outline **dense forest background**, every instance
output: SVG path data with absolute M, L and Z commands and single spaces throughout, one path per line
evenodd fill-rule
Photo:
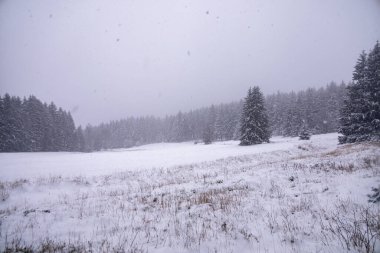
M 5 97 L 0 97 L 0 152 L 19 152 L 52 151 L 80 151 L 85 150 L 85 143 L 81 127 L 76 128 L 72 117 L 70 113 L 65 111 L 61 108 L 57 108 L 54 103 L 47 104 L 42 102 L 34 96 L 22 99 L 5 93 Z
M 81 127 L 76 127 L 70 113 L 52 103 L 48 104 L 42 102 L 33 96 L 23 99 L 6 94 L 0 97 L 0 152 L 56 151 L 92 151 L 115 148 L 125 148 L 149 143 L 164 142 L 203 141 L 205 134 L 210 141 L 225 140 L 237 140 L 240 136 L 239 127 L 242 108 L 242 101 L 215 105 L 186 112 L 182 112 L 162 118 L 153 116 L 141 117 L 131 117 L 94 126 L 88 125 L 83 131 Z M 342 106 L 346 91 L 346 85 L 332 82 L 325 87 L 317 89 L 311 88 L 297 92 L 279 92 L 275 94 L 266 96 L 265 103 L 269 119 L 272 135 L 297 136 L 302 128 L 306 128 L 314 134 L 337 132 L 339 124 L 339 110 Z

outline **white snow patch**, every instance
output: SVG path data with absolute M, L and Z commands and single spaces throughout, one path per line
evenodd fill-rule
M 31 178 L 49 176 L 90 176 L 103 175 L 123 171 L 132 171 L 153 168 L 157 168 L 188 164 L 214 160 L 230 156 L 247 155 L 282 150 L 288 150 L 298 145 L 298 138 L 293 138 L 273 137 L 270 143 L 245 147 L 239 146 L 239 141 L 234 141 L 216 142 L 210 145 L 196 144 L 192 142 L 176 143 L 163 143 L 146 145 L 127 149 L 118 149 L 106 151 L 89 153 L 63 152 L 8 153 L 0 153 L 0 181 L 13 180 L 23 178 Z M 337 134 L 329 134 L 321 136 L 314 136 L 311 143 L 318 143 L 332 140 L 333 146 L 337 143 Z

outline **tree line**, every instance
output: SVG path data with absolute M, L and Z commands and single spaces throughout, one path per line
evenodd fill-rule
M 65 111 L 61 108 L 57 108 L 54 103 L 47 104 L 42 102 L 34 96 L 22 99 L 17 97 L 6 94 L 2 98 L 0 95 L 0 152 L 26 152 L 49 151 L 80 151 L 84 150 L 84 137 L 81 128 L 76 128 L 74 122 L 70 113 Z
M 180 112 L 175 115 L 172 115 L 161 118 L 152 116 L 146 117 L 132 117 L 94 126 L 89 125 L 85 128 L 84 133 L 87 150 L 96 150 L 114 148 L 122 148 L 135 146 L 149 143 L 166 142 L 200 141 L 208 139 L 209 141 L 238 139 L 239 137 L 237 126 L 239 119 L 241 107 L 241 103 L 231 103 L 229 104 L 223 104 L 202 108 L 188 112 Z
M 359 141 L 380 140 L 380 50 L 378 41 L 373 49 L 367 54 L 363 52 L 360 56 L 353 74 L 353 81 L 347 85 L 343 82 L 338 85 L 333 82 L 324 87 L 317 89 L 311 88 L 297 92 L 280 92 L 264 97 L 258 87 L 250 88 L 246 98 L 242 101 L 211 106 L 164 117 L 131 117 L 94 126 L 88 125 L 83 131 L 81 127 L 76 128 L 70 113 L 56 107 L 53 103 L 47 104 L 42 102 L 33 96 L 22 99 L 6 94 L 0 98 L 0 152 L 55 151 L 94 151 L 115 148 L 125 148 L 150 143 L 165 142 L 202 141 L 207 144 L 214 141 L 229 140 L 241 140 L 241 145 L 249 145 L 268 141 L 271 135 L 298 136 L 302 131 L 303 135 L 335 132 L 339 131 L 343 135 L 339 137 L 339 143 L 347 143 Z
M 214 105 L 184 113 L 180 112 L 175 115 L 167 116 L 163 118 L 153 117 L 132 117 L 95 126 L 87 126 L 84 133 L 88 150 L 95 150 L 128 147 L 150 143 L 165 142 L 202 141 L 209 144 L 214 141 L 233 140 L 239 140 L 241 136 L 241 119 L 243 108 L 243 100 L 227 104 Z M 296 92 L 278 92 L 263 99 L 268 119 L 269 132 L 273 135 L 292 136 L 298 136 L 301 128 L 306 126 L 312 134 L 317 134 L 337 132 L 339 125 L 339 113 L 346 91 L 346 86 L 343 82 L 339 85 L 333 82 L 325 87 Z
M 339 127 L 340 108 L 342 108 L 344 99 L 346 95 L 347 86 L 343 81 L 339 86 L 334 82 L 332 82 L 324 87 L 317 89 L 311 88 L 297 92 L 282 93 L 280 92 L 266 97 L 266 107 L 270 123 L 270 129 L 273 135 L 290 136 L 298 136 L 302 128 L 307 128 L 312 134 L 320 134 L 333 132 L 337 132 Z
M 132 117 L 100 124 L 96 126 L 88 125 L 83 129 L 80 127 L 76 128 L 70 113 L 58 108 L 52 102 L 48 105 L 42 102 L 33 96 L 22 99 L 6 94 L 0 98 L 0 152 L 54 151 L 95 151 L 104 149 L 123 148 L 152 143 L 165 142 L 202 141 L 209 144 L 214 141 L 237 140 L 241 138 L 241 115 L 243 108 L 243 101 L 214 105 L 186 112 L 181 112 L 161 118 L 152 116 L 140 117 Z M 336 132 L 339 124 L 338 117 L 340 108 L 346 89 L 346 85 L 332 83 L 323 88 L 296 92 L 280 92 L 267 96 L 264 100 L 268 118 L 269 131 L 272 135 L 297 136 L 302 126 L 306 124 L 313 134 Z

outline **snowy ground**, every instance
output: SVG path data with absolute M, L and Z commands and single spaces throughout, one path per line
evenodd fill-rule
M 298 143 L 296 139 L 276 137 L 271 140 L 274 143 L 257 146 L 242 147 L 238 145 L 238 141 L 217 142 L 211 145 L 197 144 L 196 146 L 193 142 L 175 143 L 163 143 L 146 145 L 127 149 L 119 149 L 108 151 L 88 153 L 58 152 L 28 153 L 0 153 L 0 159 L 1 163 L 0 172 L 0 179 L 5 180 L 13 180 L 21 178 L 33 178 L 43 176 L 92 176 L 105 175 L 126 170 L 131 171 L 154 168 L 158 168 L 174 166 L 210 161 L 227 157 L 281 150 L 287 150 Z M 336 135 L 330 135 L 326 138 L 333 142 L 336 142 Z
M 29 249 L 58 251 L 133 252 L 345 252 L 367 252 L 372 252 L 372 246 L 376 241 L 375 252 L 380 252 L 380 209 L 378 203 L 369 203 L 367 194 L 373 194 L 372 188 L 380 186 L 380 148 L 378 144 L 337 145 L 337 134 L 312 136 L 311 141 L 300 141 L 295 138 L 274 138 L 272 143 L 241 148 L 236 142 L 224 142 L 207 145 L 189 143 L 148 145 L 136 148 L 84 154 L 76 153 L 38 153 L 0 154 L 0 252 L 6 249 L 21 250 Z

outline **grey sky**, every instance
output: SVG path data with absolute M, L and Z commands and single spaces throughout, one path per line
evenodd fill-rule
M 53 101 L 58 105 L 71 111 L 77 124 L 96 123 L 129 116 L 144 115 L 165 115 L 216 103 L 236 101 L 244 96 L 248 87 L 252 85 L 259 85 L 266 94 L 280 90 L 285 91 L 322 86 L 331 81 L 350 80 L 353 67 L 361 51 L 370 49 L 380 37 L 380 0 L 297 0 L 260 1 L 226 0 L 147 0 L 0 0 L 0 94 L 7 92 L 13 95 L 26 96 L 33 94 L 45 102 Z

